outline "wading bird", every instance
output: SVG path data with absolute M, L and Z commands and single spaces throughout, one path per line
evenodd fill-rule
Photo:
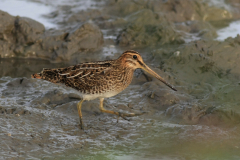
M 77 104 L 78 112 L 80 120 L 80 125 L 81 129 L 84 129 L 81 110 L 82 104 L 84 100 L 92 100 L 98 98 L 100 99 L 100 108 L 101 112 L 109 113 L 114 114 L 123 118 L 127 117 L 138 116 L 144 113 L 126 113 L 116 112 L 109 110 L 103 109 L 103 104 L 104 98 L 106 98 L 114 96 L 122 91 L 131 83 L 135 69 L 140 68 L 152 75 L 172 89 L 173 91 L 178 91 L 174 88 L 156 73 L 152 70 L 144 63 L 142 58 L 138 52 L 132 50 L 128 50 L 123 53 L 118 59 L 114 60 L 103 61 L 93 62 L 87 62 L 64 68 L 48 69 L 44 69 L 39 73 L 34 74 L 30 77 L 34 78 L 46 80 L 55 83 L 62 83 L 79 91 L 81 97 L 81 101 Z

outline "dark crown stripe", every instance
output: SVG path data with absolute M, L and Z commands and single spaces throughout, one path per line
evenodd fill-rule
M 128 50 L 126 51 L 122 54 L 128 53 L 132 53 L 139 54 L 139 53 L 133 50 Z

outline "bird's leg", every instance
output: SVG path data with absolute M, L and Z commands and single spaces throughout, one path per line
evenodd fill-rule
M 103 108 L 103 104 L 104 98 L 100 98 L 100 108 L 101 112 L 110 113 L 110 114 L 114 114 L 121 117 L 126 120 L 129 120 L 125 118 L 128 117 L 138 116 L 143 114 L 146 112 L 140 113 L 126 113 L 116 112 L 109 110 L 107 110 Z
M 80 125 L 81 129 L 85 130 L 84 129 L 84 125 L 82 119 L 82 114 L 81 110 L 82 104 L 84 100 L 82 99 L 77 105 L 79 117 L 80 119 Z

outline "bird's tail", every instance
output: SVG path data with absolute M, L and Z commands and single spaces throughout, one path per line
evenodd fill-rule
M 31 77 L 31 78 L 42 79 L 42 77 L 41 73 L 34 73 L 36 74 L 32 74 Z
M 59 83 L 59 79 L 60 80 L 58 76 L 59 76 L 58 71 L 58 69 L 48 69 L 44 68 L 40 73 L 36 73 L 31 75 L 31 78 L 41 79 L 49 81 L 55 83 Z

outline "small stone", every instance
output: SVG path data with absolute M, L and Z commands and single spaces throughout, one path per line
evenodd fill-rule
M 175 53 L 174 51 L 174 56 L 178 57 L 180 55 L 180 51 L 176 51 Z

